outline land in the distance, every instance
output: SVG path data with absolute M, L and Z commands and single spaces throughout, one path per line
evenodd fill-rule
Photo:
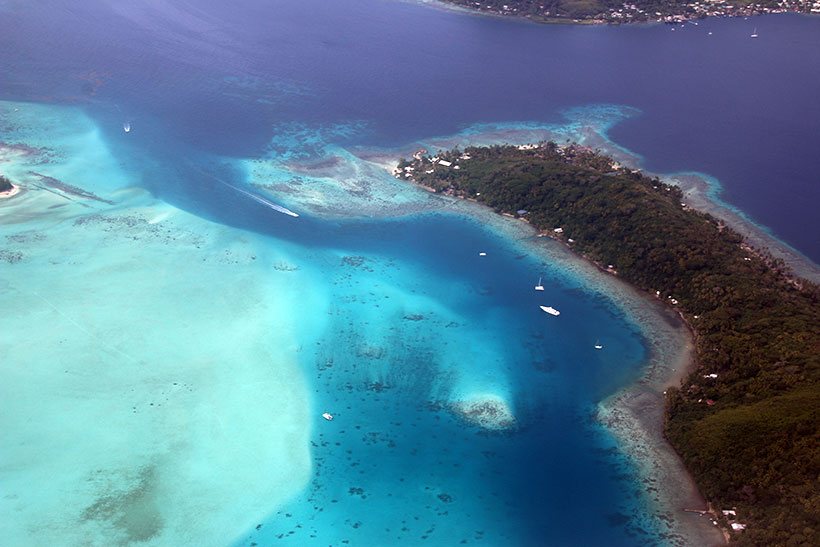
M 674 308 L 695 332 L 696 362 L 680 387 L 668 390 L 665 432 L 714 510 L 712 515 L 738 545 L 820 545 L 817 517 L 820 495 L 816 487 L 820 457 L 820 419 L 820 287 L 791 274 L 781 262 L 747 245 L 741 236 L 718 219 L 687 207 L 680 189 L 622 166 L 591 149 L 574 145 L 560 147 L 550 142 L 535 145 L 476 147 L 430 155 L 423 150 L 399 164 L 394 174 L 437 193 L 478 201 L 506 215 L 526 220 L 543 234 L 558 239 L 609 272 Z
M 482 12 L 505 16 L 523 17 L 537 22 L 607 24 L 656 21 L 670 23 L 683 22 L 711 16 L 748 16 L 764 14 L 793 12 L 802 13 L 820 13 L 820 0 L 762 0 L 758 1 L 740 0 L 694 0 L 690 2 L 675 0 L 636 0 L 624 2 L 619 0 L 441 0 L 446 3 Z

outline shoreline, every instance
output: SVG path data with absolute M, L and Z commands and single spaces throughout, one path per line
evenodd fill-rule
M 12 188 L 6 191 L 0 192 L 0 199 L 9 199 L 21 193 L 22 191 L 22 187 L 12 184 Z
M 706 510 L 706 502 L 700 493 L 693 478 L 663 433 L 665 402 L 663 394 L 668 387 L 677 386 L 696 366 L 694 351 L 694 333 L 677 312 L 609 272 L 600 265 L 573 250 L 563 241 L 539 232 L 527 222 L 496 213 L 488 207 L 471 200 L 455 197 L 439 196 L 454 204 L 442 212 L 461 214 L 487 224 L 520 246 L 524 251 L 558 264 L 561 270 L 570 271 L 591 289 L 603 294 L 633 322 L 647 343 L 648 355 L 639 378 L 597 403 L 596 422 L 608 431 L 641 475 L 640 488 L 653 504 L 652 514 L 669 528 L 666 533 L 673 545 L 721 545 L 726 543 L 725 535 L 709 521 L 686 511 L 693 508 Z M 405 181 L 427 193 L 424 187 L 412 181 Z M 378 165 L 387 166 L 382 157 Z
M 643 166 L 643 158 L 636 153 L 619 145 L 608 137 L 609 123 L 596 124 L 595 120 L 580 119 L 578 126 L 569 133 L 562 131 L 560 124 L 545 123 L 519 127 L 505 127 L 501 124 L 489 124 L 485 127 L 476 126 L 476 131 L 448 136 L 433 137 L 417 141 L 394 150 L 367 149 L 353 152 L 356 157 L 385 169 L 392 174 L 396 156 L 411 157 L 416 149 L 446 150 L 454 147 L 483 146 L 498 144 L 509 144 L 518 145 L 551 140 L 559 142 L 568 138 L 580 145 L 594 149 L 614 159 L 624 167 L 641 171 L 646 176 L 659 178 L 662 182 L 679 187 L 691 208 L 714 216 L 742 235 L 758 253 L 762 251 L 772 258 L 782 260 L 796 277 L 820 284 L 820 269 L 812 260 L 797 249 L 781 239 L 767 226 L 758 224 L 730 203 L 723 201 L 719 195 L 722 189 L 720 181 L 705 173 L 691 172 L 664 173 L 647 170 Z M 571 113 L 564 112 L 570 123 L 577 122 Z M 423 189 L 422 185 L 412 184 Z
M 734 427 L 739 414 L 758 431 L 770 429 L 772 423 L 799 423 L 803 429 L 813 426 L 809 400 L 818 393 L 809 372 L 815 360 L 810 346 L 789 341 L 809 338 L 816 327 L 817 285 L 798 277 L 768 251 L 755 249 L 721 219 L 692 206 L 680 186 L 663 183 L 583 144 L 561 146 L 552 140 L 535 144 L 426 150 L 418 150 L 411 160 L 401 159 L 393 176 L 433 188 L 442 195 L 479 202 L 505 217 L 529 219 L 542 235 L 566 242 L 571 249 L 612 275 L 620 273 L 639 292 L 679 313 L 671 337 L 656 338 L 667 327 L 630 309 L 625 316 L 636 318 L 652 352 L 640 361 L 648 363 L 643 378 L 611 395 L 602 393 L 596 416 L 618 439 L 618 453 L 632 456 L 645 478 L 648 512 L 657 516 L 643 524 L 644 529 L 692 530 L 684 536 L 705 535 L 686 544 L 721 544 L 750 526 L 749 537 L 774 541 L 780 527 L 770 528 L 773 513 L 795 530 L 812 525 L 800 511 L 812 475 L 797 465 L 793 479 L 769 457 L 776 450 L 799 462 L 812 456 L 784 432 L 775 432 L 754 444 Z M 753 484 L 773 501 L 738 495 L 738 487 L 728 488 L 725 484 Z M 689 527 L 681 511 L 707 517 L 705 527 Z M 754 378 L 762 389 L 751 396 L 744 378 Z M 742 470 L 761 467 L 768 471 L 751 480 Z M 807 376 L 785 376 L 779 367 L 788 365 Z M 721 186 L 702 176 L 714 197 Z M 783 490 L 783 483 L 805 485 L 804 490 Z M 760 360 L 749 360 L 747 351 L 756 352 Z M 694 358 L 684 350 L 686 346 L 694 346 Z M 711 502 L 705 508 L 698 490 Z M 732 322 L 733 314 L 743 315 L 743 321 Z M 735 339 L 746 340 L 739 351 Z M 737 220 L 748 219 L 738 210 Z
M 548 16 L 549 11 L 544 15 L 533 15 L 519 14 L 515 8 L 505 5 L 501 10 L 488 5 L 482 9 L 477 3 L 463 4 L 446 0 L 416 0 L 419 4 L 457 13 L 490 17 L 543 25 L 579 25 L 596 26 L 653 25 L 659 24 L 672 25 L 684 25 L 688 23 L 697 25 L 699 21 L 711 18 L 747 18 L 756 16 L 789 14 L 802 15 L 817 15 L 817 11 L 812 13 L 810 4 L 784 7 L 771 8 L 767 6 L 754 5 L 734 7 L 730 5 L 726 7 L 714 3 L 699 5 L 700 10 L 688 13 L 655 13 L 651 16 L 647 16 L 647 12 L 637 10 L 637 6 L 631 6 L 628 12 L 624 14 L 624 9 L 614 10 L 580 18 Z
M 779 239 L 764 226 L 757 224 L 742 212 L 719 198 L 715 193 L 720 191 L 719 184 L 710 184 L 708 176 L 700 173 L 684 172 L 660 175 L 661 181 L 680 187 L 688 203 L 693 209 L 710 214 L 720 219 L 728 226 L 743 236 L 751 251 L 761 256 L 782 260 L 795 276 L 820 284 L 820 271 L 812 260 L 787 243 Z
M 780 259 L 796 276 L 820 284 L 820 268 L 808 257 L 785 241 L 781 240 L 766 226 L 758 224 L 739 209 L 719 197 L 723 187 L 718 180 L 705 173 L 693 172 L 660 173 L 647 170 L 642 167 L 642 157 L 618 145 L 610 140 L 606 133 L 601 134 L 590 127 L 582 130 L 583 141 L 578 143 L 600 150 L 604 154 L 615 159 L 624 166 L 639 170 L 645 175 L 658 177 L 662 182 L 679 187 L 691 208 L 712 215 L 743 236 L 753 249 L 759 254 L 763 252 L 776 259 Z
M 642 478 L 641 488 L 653 503 L 656 517 L 667 524 L 673 545 L 724 545 L 728 537 L 709 521 L 686 511 L 695 508 L 704 511 L 709 507 L 680 457 L 664 435 L 665 392 L 667 388 L 679 386 L 682 380 L 696 368 L 694 330 L 677 311 L 607 271 L 603 266 L 576 252 L 565 242 L 550 236 L 537 235 L 538 240 L 547 238 L 567 256 L 562 261 L 562 267 L 572 267 L 576 274 L 581 267 L 584 281 L 602 290 L 635 324 L 647 343 L 648 355 L 639 378 L 599 402 L 595 413 L 596 421 L 616 439 L 623 453 L 631 459 Z M 531 241 L 532 252 L 538 253 L 544 242 Z M 503 222 L 509 218 L 489 211 Z M 535 231 L 527 222 L 520 225 Z

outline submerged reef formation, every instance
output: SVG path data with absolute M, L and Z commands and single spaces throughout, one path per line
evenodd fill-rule
M 502 431 L 516 428 L 516 419 L 506 401 L 496 396 L 486 395 L 456 402 L 451 405 L 452 410 L 460 417 L 470 423 L 491 431 Z
M 673 307 L 695 332 L 697 362 L 680 387 L 668 390 L 665 432 L 708 500 L 718 509 L 713 516 L 737 544 L 818 544 L 820 533 L 816 526 L 818 437 L 818 412 L 820 401 L 820 288 L 794 275 L 780 261 L 748 245 L 740 235 L 713 216 L 694 210 L 684 202 L 680 189 L 627 168 L 587 147 L 546 142 L 534 145 L 474 147 L 401 160 L 394 174 L 437 193 L 473 200 L 491 207 L 497 212 L 529 222 L 544 235 L 560 240 L 601 267 Z

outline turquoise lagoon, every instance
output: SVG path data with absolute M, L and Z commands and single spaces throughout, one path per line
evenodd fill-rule
M 164 168 L 130 145 L 131 133 L 108 137 L 79 108 L 3 102 L 1 123 L 11 130 L 2 151 L 3 168 L 25 191 L 3 204 L 3 308 L 16 320 L 2 332 L 4 429 L 10 441 L 3 455 L 4 511 L 18 516 L 2 530 L 13 542 L 193 544 L 368 544 L 407 543 L 570 544 L 581 534 L 586 541 L 665 542 L 687 536 L 671 512 L 640 483 L 648 478 L 596 418 L 598 402 L 639 377 L 648 356 L 642 330 L 602 283 L 604 275 L 573 261 L 561 247 L 538 238 L 523 224 L 500 219 L 485 210 L 434 196 L 394 179 L 383 167 L 385 150 L 347 150 L 326 140 L 341 129 L 319 128 L 310 135 L 313 147 L 302 146 L 307 129 L 279 133 L 267 156 L 256 159 L 213 157 L 192 166 L 208 196 L 219 195 L 220 211 L 200 205 L 196 216 L 142 190 Z M 521 132 L 576 131 L 572 124 L 539 128 L 507 124 L 500 130 Z M 282 203 L 302 214 L 298 218 L 283 215 L 247 193 Z M 237 227 L 207 219 L 238 208 Z M 276 193 L 260 179 L 289 181 L 292 191 Z M 490 142 L 499 137 L 486 127 L 470 135 Z M 559 319 L 540 312 L 541 303 L 563 310 Z M 541 294 L 532 289 L 540 276 L 547 289 Z
M 816 70 L 816 18 L 761 18 L 761 38 L 750 54 L 743 21 L 712 21 L 676 34 L 663 27 L 602 28 L 544 27 L 440 11 L 411 3 L 381 1 L 193 3 L 42 0 L 34 5 L 0 1 L 0 170 L 24 190 L 0 206 L 0 392 L 0 515 L 0 535 L 12 545 L 460 545 L 684 545 L 711 542 L 710 526 L 678 514 L 685 503 L 698 501 L 673 455 L 657 438 L 659 394 L 687 347 L 675 320 L 521 223 L 411 187 L 389 176 L 392 161 L 417 149 L 568 138 L 606 149 L 625 161 L 663 171 L 718 171 L 727 198 L 809 257 L 817 254 L 809 207 L 817 156 L 799 153 L 789 157 L 789 185 L 767 186 L 784 164 L 781 146 L 797 152 L 816 143 Z M 673 129 L 700 123 L 712 148 L 704 152 Z M 740 56 L 749 61 L 757 86 L 725 68 Z M 749 151 L 767 160 L 752 178 L 736 159 Z M 748 125 L 779 134 L 778 145 L 768 147 Z M 805 75 L 807 85 L 784 91 L 781 84 L 794 72 Z M 730 104 L 703 95 L 720 83 L 720 96 L 744 97 Z M 690 61 L 687 82 L 667 66 Z M 542 303 L 562 310 L 558 319 L 540 312 Z M 748 101 L 768 107 L 746 118 Z M 301 216 L 285 216 L 270 204 L 289 208 Z M 541 277 L 547 290 L 532 290 Z
M 3 533 L 18 541 L 193 543 L 395 543 L 485 541 L 490 544 L 570 543 L 584 529 L 592 541 L 677 537 L 677 527 L 653 516 L 653 501 L 636 483 L 643 476 L 595 418 L 597 402 L 638 377 L 647 354 L 639 327 L 581 271 L 573 271 L 563 249 L 539 239 L 527 229 L 395 181 L 381 166 L 333 145 L 321 145 L 297 164 L 286 153 L 253 160 L 214 158 L 202 177 L 228 196 L 225 206 L 244 208 L 243 228 L 205 220 L 147 194 L 126 166 L 142 161 L 120 138 L 108 143 L 95 123 L 76 108 L 4 102 L 1 121 L 15 132 L 3 149 L 4 171 L 22 184 L 24 193 L 3 204 L 3 306 L 16 320 L 4 331 L 4 430 L 14 441 L 4 455 L 5 509 L 20 516 Z M 312 192 L 277 197 L 303 216 L 290 218 L 225 184 L 220 172 L 247 174 L 246 191 L 274 199 L 253 177 L 286 166 Z M 253 230 L 267 221 L 283 230 L 284 238 Z M 562 310 L 560 319 L 545 315 L 537 306 L 548 303 Z M 344 184 L 348 173 L 369 174 L 354 186 Z M 543 294 L 532 290 L 539 276 L 547 287 Z M 42 512 L 55 516 L 44 525 Z

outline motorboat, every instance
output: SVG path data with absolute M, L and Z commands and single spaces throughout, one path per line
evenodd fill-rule
M 560 315 L 560 311 L 550 306 L 539 306 L 541 310 L 551 315 L 556 316 Z

